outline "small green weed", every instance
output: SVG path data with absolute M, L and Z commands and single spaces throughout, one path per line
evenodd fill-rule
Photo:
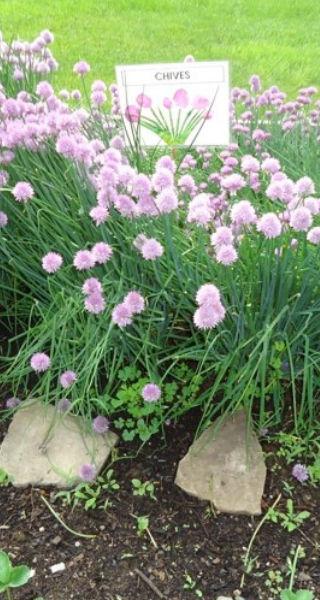
M 268 519 L 274 523 L 280 523 L 281 526 L 289 532 L 293 531 L 302 525 L 305 520 L 310 517 L 310 512 L 306 511 L 302 511 L 298 513 L 295 513 L 292 499 L 288 499 L 286 506 L 287 510 L 286 512 L 282 512 L 274 508 L 270 508 L 268 511 Z

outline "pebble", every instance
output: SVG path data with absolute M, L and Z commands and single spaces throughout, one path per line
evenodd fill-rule
M 62 538 L 58 535 L 56 536 L 52 539 L 52 544 L 55 545 L 59 545 L 62 540 Z
M 297 577 L 297 580 L 301 582 L 308 582 L 312 580 L 311 576 L 309 574 L 302 572 L 300 572 Z
M 66 568 L 66 567 L 65 563 L 61 562 L 51 566 L 50 569 L 52 573 L 53 574 L 64 571 Z
M 222 596 L 220 596 L 216 599 L 219 600 L 234 600 L 234 598 L 230 597 Z M 246 600 L 241 596 L 236 596 L 236 600 Z

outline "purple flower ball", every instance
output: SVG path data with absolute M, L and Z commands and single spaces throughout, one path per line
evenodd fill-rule
M 145 402 L 155 402 L 160 399 L 161 395 L 161 390 L 159 386 L 153 383 L 149 383 L 143 387 L 142 392 L 141 394 Z
M 85 61 L 80 61 L 74 64 L 73 71 L 74 73 L 79 75 L 82 76 L 86 74 L 90 71 L 90 65 Z
M 91 278 L 86 279 L 82 287 L 82 292 L 86 295 L 90 295 L 94 293 L 98 293 L 102 294 L 102 285 L 100 281 L 96 278 L 95 277 L 91 277 Z
M 98 314 L 104 311 L 106 305 L 105 300 L 103 296 L 100 292 L 93 292 L 86 297 L 85 302 L 85 309 L 89 312 L 93 314 Z
M 102 434 L 106 433 L 109 429 L 110 424 L 108 419 L 101 415 L 99 415 L 93 420 L 92 425 L 93 429 L 95 433 Z
M 34 191 L 30 183 L 26 182 L 18 182 L 14 187 L 12 190 L 12 193 L 16 201 L 20 202 L 25 203 L 29 200 L 34 196 Z
M 95 477 L 96 477 L 97 473 L 95 466 L 92 464 L 84 464 L 80 467 L 79 471 L 79 475 L 82 480 L 86 482 L 90 482 L 94 481 Z
M 67 388 L 71 386 L 77 379 L 77 377 L 76 373 L 70 370 L 67 370 L 61 374 L 59 379 L 60 383 L 63 388 Z
M 61 255 L 55 252 L 50 252 L 43 256 L 42 261 L 42 266 L 45 271 L 50 274 L 55 273 L 61 266 L 63 262 L 63 259 Z
M 124 303 L 128 308 L 132 314 L 138 314 L 142 312 L 144 310 L 145 306 L 145 301 L 141 294 L 138 292 L 133 290 L 126 295 L 124 299 Z
M 155 260 L 163 255 L 164 249 L 162 245 L 155 239 L 154 238 L 150 238 L 145 241 L 145 242 L 142 247 L 141 252 L 142 255 L 145 260 Z
M 5 212 L 0 211 L 0 229 L 5 227 L 6 226 L 8 222 L 8 218 Z
M 126 327 L 126 326 L 131 324 L 132 322 L 132 316 L 133 314 L 131 308 L 129 308 L 125 302 L 123 302 L 117 305 L 116 305 L 112 312 L 112 322 L 121 328 Z
M 76 253 L 74 257 L 73 264 L 77 270 L 86 270 L 92 268 L 95 264 L 95 260 L 90 250 L 81 250 Z
M 309 478 L 309 474 L 308 470 L 306 466 L 300 463 L 297 463 L 293 466 L 292 471 L 292 476 L 296 479 L 301 483 L 306 482 Z
M 6 404 L 6 408 L 10 409 L 14 409 L 15 408 L 21 404 L 21 400 L 19 398 L 15 397 L 11 397 L 7 399 Z
M 71 402 L 66 398 L 61 398 L 57 404 L 57 408 L 58 412 L 63 413 L 67 412 L 70 408 L 71 406 Z
M 31 358 L 31 359 L 30 363 L 33 370 L 38 373 L 46 371 L 46 370 L 50 367 L 51 363 L 49 356 L 44 353 L 35 353 Z
M 112 249 L 109 244 L 102 242 L 97 242 L 92 248 L 91 252 L 94 259 L 96 263 L 100 264 L 104 264 L 111 258 L 113 253 Z

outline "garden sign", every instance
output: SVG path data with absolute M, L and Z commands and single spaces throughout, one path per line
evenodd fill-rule
M 116 72 L 120 104 L 125 127 L 127 144 L 136 144 L 137 140 L 141 145 L 148 146 L 175 145 L 189 146 L 193 145 L 204 146 L 219 146 L 228 145 L 230 140 L 229 92 L 229 63 L 225 61 L 191 62 L 178 63 L 116 66 Z

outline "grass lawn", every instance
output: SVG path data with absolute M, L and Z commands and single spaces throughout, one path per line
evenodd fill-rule
M 265 84 L 276 83 L 292 95 L 299 86 L 319 84 L 320 47 L 319 43 L 320 15 L 318 3 L 313 0 L 0 0 L 0 29 L 6 39 L 16 36 L 29 39 L 45 28 L 52 30 L 57 38 L 52 49 L 62 68 L 56 76 L 57 87 L 72 88 L 78 85 L 72 73 L 72 64 L 83 57 L 92 65 L 92 78 L 102 78 L 109 82 L 113 81 L 115 64 L 173 61 L 182 60 L 186 54 L 192 54 L 198 59 L 230 59 L 232 66 L 232 85 L 244 85 L 251 73 L 259 73 Z

